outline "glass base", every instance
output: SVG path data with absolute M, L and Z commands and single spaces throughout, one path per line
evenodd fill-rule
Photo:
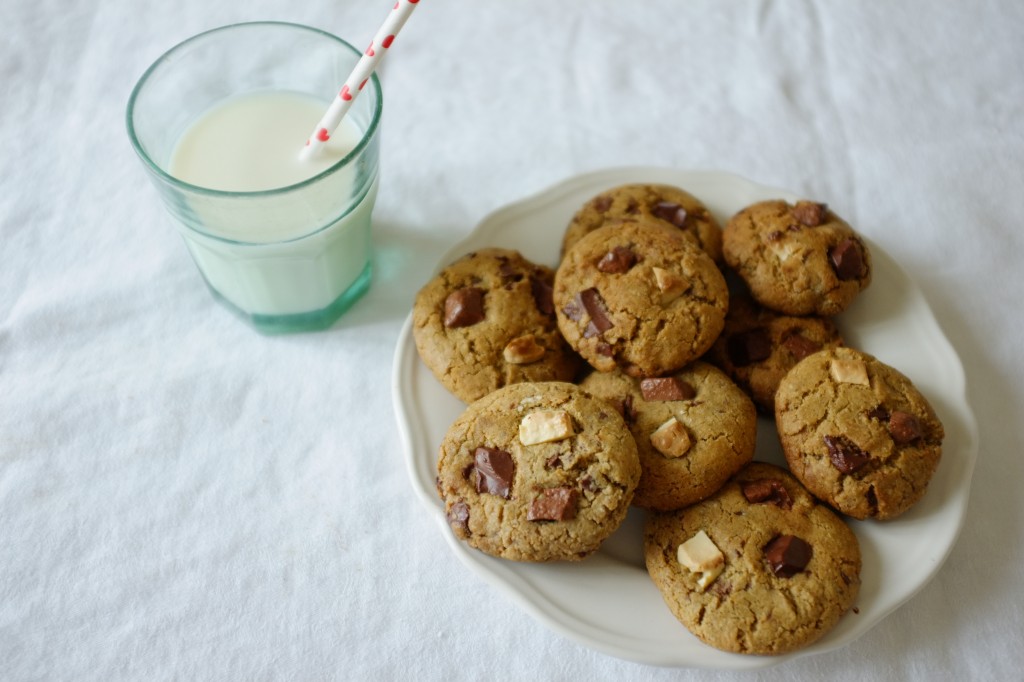
M 372 265 L 368 262 L 357 279 L 337 298 L 329 305 L 319 310 L 287 315 L 271 315 L 246 312 L 227 300 L 207 282 L 207 286 L 214 298 L 220 303 L 260 332 L 267 335 L 324 330 L 332 326 L 369 288 L 372 277 Z

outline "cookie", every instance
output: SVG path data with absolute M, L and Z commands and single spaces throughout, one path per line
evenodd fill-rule
M 490 555 L 520 561 L 578 560 L 592 553 L 624 520 L 641 474 L 635 443 L 623 420 L 613 408 L 573 384 L 558 382 L 512 384 L 473 402 L 450 427 L 440 447 L 437 485 L 452 532 L 470 545 Z
M 568 343 L 599 371 L 610 371 L 618 367 L 632 376 L 657 376 L 670 373 L 699 357 L 709 348 L 722 329 L 729 298 L 724 278 L 710 257 L 677 231 L 645 220 L 631 220 L 597 229 L 576 242 L 565 255 L 556 273 L 553 296 L 559 328 Z
M 854 604 L 860 588 L 861 555 L 857 538 L 840 517 L 814 499 L 785 469 L 757 462 L 747 465 L 711 498 L 680 511 L 649 514 L 644 531 L 644 548 L 647 571 L 675 617 L 698 638 L 717 649 L 746 654 L 782 654 L 804 647 L 827 633 Z
M 634 506 L 659 510 L 674 510 L 692 504 L 713 494 L 737 471 L 752 459 L 756 441 L 757 413 L 751 400 L 723 372 L 706 363 L 695 361 L 679 372 L 660 378 L 637 379 L 620 372 L 592 372 L 579 385 L 594 395 L 610 402 L 623 416 L 636 442 L 641 466 L 641 477 L 633 501 Z
M 552 300 L 553 270 L 533 263 L 514 250 L 485 248 L 466 255 L 443 269 L 419 291 L 413 306 L 413 336 L 421 359 L 445 387 L 464 402 L 471 402 L 502 386 L 523 381 L 571 381 L 582 363 L 564 341 L 557 327 Z
M 939 462 L 944 431 L 935 411 L 907 377 L 870 355 L 850 348 L 838 348 L 814 353 L 796 365 L 782 381 L 776 396 L 776 423 L 783 451 L 792 472 L 814 495 L 854 518 L 890 519 L 903 513 L 922 498 Z
M 823 204 L 803 200 L 793 205 L 781 200 L 769 200 L 746 207 L 729 220 L 723 232 L 723 250 L 725 261 L 746 283 L 755 299 L 764 306 L 789 315 L 809 315 L 832 316 L 844 311 L 860 292 L 869 285 L 871 278 L 871 259 L 867 246 L 851 227 Z
M 732 294 L 723 331 L 705 358 L 721 369 L 751 397 L 760 410 L 769 415 L 774 415 L 774 398 L 780 381 L 793 366 L 808 355 L 823 349 L 841 346 L 843 342 L 839 331 L 832 319 L 814 316 L 801 317 L 784 315 L 760 306 L 747 295 Z
M 722 231 L 717 221 L 700 200 L 681 188 L 662 184 L 629 184 L 607 190 L 590 199 L 573 217 L 566 230 L 563 240 L 562 253 L 566 253 L 572 245 L 585 235 L 609 223 L 625 219 L 629 220 L 645 218 L 680 231 L 704 250 L 716 263 L 722 261 Z

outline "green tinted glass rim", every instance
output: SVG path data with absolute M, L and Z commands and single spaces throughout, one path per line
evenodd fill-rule
M 193 193 L 216 197 L 230 198 L 253 197 L 270 197 L 287 194 L 316 183 L 345 167 L 361 154 L 373 138 L 379 125 L 383 108 L 382 90 L 376 73 L 372 74 L 370 81 L 376 96 L 376 103 L 371 120 L 356 146 L 344 157 L 319 173 L 298 183 L 272 189 L 255 191 L 228 191 L 214 189 L 188 183 L 170 174 L 149 156 L 138 139 L 133 121 L 135 105 L 138 96 L 150 77 L 179 51 L 193 43 L 219 33 L 241 28 L 267 27 L 292 29 L 307 32 L 327 38 L 350 50 L 358 59 L 363 53 L 344 40 L 328 32 L 301 24 L 285 22 L 244 22 L 219 27 L 198 34 L 170 48 L 145 71 L 133 89 L 126 108 L 126 124 L 131 144 L 148 169 L 163 181 Z

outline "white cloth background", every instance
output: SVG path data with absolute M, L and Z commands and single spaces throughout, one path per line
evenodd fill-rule
M 362 44 L 373 36 L 388 1 L 184 0 L 166 3 L 119 0 L 1 0 L 0 16 L 0 678 L 7 680 L 740 679 L 741 675 L 647 667 L 594 652 L 540 625 L 456 561 L 413 493 L 403 464 L 390 393 L 392 353 L 401 323 L 440 255 L 492 210 L 581 172 L 625 164 L 725 170 L 826 201 L 897 259 L 921 287 L 968 370 L 969 400 L 980 422 L 981 446 L 965 528 L 934 581 L 865 636 L 841 650 L 794 661 L 742 679 L 1013 679 L 1024 664 L 1022 511 L 1024 363 L 1021 359 L 1024 233 L 1024 4 L 1014 0 L 886 2 L 581 2 L 423 0 L 386 62 L 382 184 L 376 215 L 377 275 L 371 290 L 332 331 L 267 339 L 248 329 L 212 301 L 127 141 L 123 107 L 137 78 L 163 51 L 196 32 L 235 21 L 274 19 L 312 24 Z

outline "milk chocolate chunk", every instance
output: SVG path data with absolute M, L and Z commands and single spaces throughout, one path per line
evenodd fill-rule
M 663 378 L 646 378 L 641 380 L 640 385 L 641 393 L 646 401 L 673 401 L 693 399 L 697 392 L 687 383 L 675 377 L 665 377 Z
M 469 512 L 469 506 L 464 502 L 460 501 L 453 505 L 446 513 L 447 520 L 450 526 L 454 528 L 460 529 L 464 532 L 468 532 Z
M 605 303 L 600 293 L 597 289 L 592 287 L 579 293 L 579 298 L 584 308 L 590 317 L 591 323 L 598 334 L 603 333 L 614 326 L 614 325 L 608 317 Z
M 870 455 L 844 436 L 836 436 L 824 435 L 823 439 L 828 450 L 829 457 L 833 466 L 842 473 L 847 474 L 855 472 L 864 466 L 870 459 Z
M 511 454 L 496 448 L 481 447 L 474 450 L 474 467 L 477 474 L 476 487 L 478 493 L 489 493 L 510 500 L 510 491 L 514 474 L 514 464 Z
M 733 335 L 727 340 L 727 352 L 734 365 L 738 367 L 746 366 L 767 359 L 771 354 L 771 344 L 770 337 L 764 329 L 759 328 L 750 331 Z
M 451 292 L 445 300 L 445 308 L 444 325 L 448 328 L 456 328 L 470 326 L 476 324 L 484 319 L 483 301 L 484 291 L 476 287 L 464 287 Z
M 805 569 L 812 556 L 812 549 L 810 545 L 798 537 L 791 535 L 779 535 L 766 545 L 764 549 L 765 557 L 774 574 L 781 577 L 789 578 Z
M 792 499 L 782 482 L 776 479 L 755 479 L 757 480 L 746 481 L 741 484 L 742 493 L 747 501 L 751 503 L 760 503 L 765 502 L 773 504 L 787 511 L 792 508 Z
M 663 201 L 657 203 L 651 207 L 651 213 L 656 217 L 667 221 L 680 228 L 684 227 L 687 215 L 686 210 L 680 205 L 676 203 L 668 201 Z
M 797 220 L 804 225 L 811 227 L 815 227 L 820 225 L 824 222 L 827 211 L 827 205 L 823 203 L 819 203 L 807 201 L 798 201 L 791 211 Z
M 593 200 L 591 205 L 596 210 L 600 212 L 608 211 L 612 204 L 612 198 L 606 195 L 600 195 Z
M 632 250 L 626 247 L 620 246 L 616 246 L 605 254 L 600 260 L 597 265 L 597 269 L 602 272 L 610 274 L 620 274 L 628 271 L 636 262 L 636 256 Z
M 554 314 L 553 291 L 552 286 L 543 280 L 537 277 L 530 277 L 531 291 L 535 304 L 539 312 L 549 317 Z
M 561 521 L 570 520 L 576 517 L 578 492 L 574 489 L 566 487 L 543 489 L 539 496 L 532 501 L 528 510 L 527 519 L 531 521 Z
M 829 258 L 838 278 L 843 281 L 860 278 L 863 268 L 863 257 L 859 246 L 855 240 L 848 237 L 830 250 Z
M 919 420 L 914 415 L 901 411 L 893 411 L 889 419 L 888 426 L 888 430 L 894 441 L 899 444 L 905 444 L 913 442 L 922 436 L 922 432 Z
M 798 331 L 786 337 L 782 345 L 791 352 L 797 361 L 801 360 L 810 355 L 822 349 L 821 344 L 802 336 Z

